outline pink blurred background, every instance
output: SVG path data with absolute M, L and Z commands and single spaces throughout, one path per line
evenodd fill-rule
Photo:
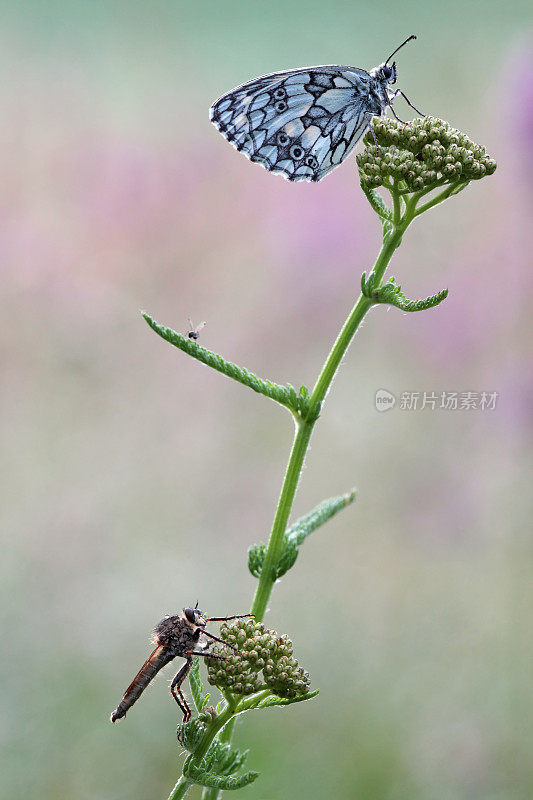
M 420 298 L 449 286 L 450 297 L 434 311 L 410 315 L 378 307 L 369 316 L 345 360 L 315 433 L 294 512 L 300 515 L 325 497 L 358 487 L 357 503 L 308 540 L 293 571 L 275 589 L 267 622 L 290 636 L 320 695 L 312 703 L 243 720 L 236 736 L 263 777 L 247 791 L 250 798 L 456 799 L 517 800 L 531 795 L 531 506 L 531 149 L 533 142 L 533 59 L 525 24 L 532 16 L 523 2 L 382 5 L 372 9 L 341 3 L 320 4 L 158 3 L 25 3 L 8 6 L 2 40 L 2 198 L 0 241 L 2 309 L 2 616 L 4 631 L 1 776 L 6 797 L 99 798 L 163 797 L 179 773 L 175 709 L 162 678 L 120 726 L 109 726 L 107 717 L 148 651 L 148 632 L 161 616 L 197 601 L 213 615 L 248 610 L 256 581 L 246 571 L 246 548 L 267 538 L 293 433 L 290 417 L 272 403 L 196 363 L 155 336 L 142 320 L 140 308 L 179 330 L 206 318 L 201 344 L 274 381 L 311 385 L 379 247 L 379 227 L 360 190 L 353 158 L 318 185 L 288 184 L 240 157 L 208 123 L 208 105 L 234 85 L 271 70 L 321 62 L 373 67 L 411 30 L 420 38 L 398 57 L 399 84 L 421 109 L 446 119 L 484 144 L 500 165 L 494 176 L 474 185 L 411 228 L 391 268 L 408 297 Z M 394 392 L 497 391 L 495 411 L 375 411 L 376 390 Z

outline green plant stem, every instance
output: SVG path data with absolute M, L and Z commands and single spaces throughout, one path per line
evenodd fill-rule
M 418 216 L 433 207 L 457 193 L 468 184 L 468 181 L 461 182 L 449 185 L 445 190 L 435 196 L 429 201 L 416 209 L 414 216 Z
M 303 419 L 298 422 L 295 436 L 263 564 L 251 610 L 257 620 L 261 621 L 264 617 L 274 584 L 273 569 L 278 562 L 282 552 L 285 533 L 301 472 L 315 422 Z M 343 358 L 349 347 L 364 317 L 372 306 L 372 301 L 361 294 L 339 334 L 328 356 L 312 392 L 309 406 L 310 410 L 322 404 Z M 398 208 L 395 203 L 396 226 L 386 238 L 374 266 L 374 272 L 378 281 L 381 279 L 395 250 L 399 245 L 406 227 L 412 219 L 413 209 L 408 208 L 403 218 L 399 219 Z
M 235 713 L 235 704 L 228 704 L 224 710 L 217 716 L 209 726 L 207 730 L 194 753 L 194 761 L 199 764 L 207 752 L 215 737 L 233 717 Z M 184 776 L 182 776 L 170 794 L 168 800 L 181 800 L 185 795 L 188 789 L 194 782 Z M 218 789 L 213 791 L 218 793 Z M 217 797 L 216 793 L 213 797 Z
M 219 737 L 219 741 L 225 743 L 229 743 L 231 740 L 234 728 L 236 718 L 234 715 L 221 731 Z M 202 793 L 202 800 L 217 800 L 222 795 L 222 791 L 218 789 L 205 787 Z
M 280 495 L 269 541 L 251 610 L 257 621 L 261 621 L 264 617 L 266 609 L 275 581 L 273 576 L 274 568 L 278 562 L 284 546 L 284 537 L 293 503 L 302 467 L 308 447 L 314 424 L 300 419 L 296 426 L 296 432 Z
M 344 324 L 324 364 L 311 394 L 309 405 L 309 419 L 295 414 L 296 431 L 266 551 L 251 610 L 257 621 L 263 620 L 275 581 L 274 574 L 284 547 L 284 538 L 305 458 L 318 414 L 312 412 L 321 407 L 342 361 L 362 321 L 374 303 L 368 298 L 361 294 Z M 399 187 L 390 187 L 393 201 L 392 228 L 385 234 L 382 246 L 373 268 L 374 286 L 379 285 L 394 253 L 401 243 L 403 234 L 408 226 L 418 214 L 450 196 L 453 192 L 448 189 L 417 210 L 417 202 L 425 192 L 402 198 L 404 205 L 403 215 Z M 227 705 L 210 725 L 194 754 L 194 762 L 199 764 L 219 731 L 226 742 L 230 742 L 235 716 L 253 706 L 254 700 L 249 698 L 236 704 L 226 698 Z M 186 777 L 182 777 L 167 800 L 181 800 L 192 782 Z M 222 790 L 205 788 L 201 800 L 220 800 Z
M 193 783 L 190 779 L 182 775 L 174 787 L 172 791 L 169 796 L 168 800 L 181 800 L 185 795 L 188 790 Z

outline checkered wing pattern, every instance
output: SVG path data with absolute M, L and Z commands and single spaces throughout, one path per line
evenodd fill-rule
M 292 181 L 319 181 L 344 160 L 364 133 L 376 111 L 372 111 L 369 101 L 372 79 L 368 72 L 357 68 L 341 66 L 320 66 L 268 75 L 239 86 L 215 102 L 210 110 L 210 117 L 215 126 L 230 143 L 252 160 Z

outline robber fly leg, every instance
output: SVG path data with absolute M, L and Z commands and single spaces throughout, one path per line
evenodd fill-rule
M 216 654 L 204 651 L 187 651 L 187 656 L 201 656 L 206 658 L 215 659 L 226 661 L 226 657 Z
M 222 639 L 204 630 L 203 629 L 202 634 L 219 643 L 235 651 L 236 652 L 238 652 L 238 648 L 235 647 L 226 642 Z
M 183 723 L 188 722 L 191 716 L 191 710 L 180 688 L 183 682 L 187 676 L 192 666 L 192 659 L 188 655 L 186 662 L 176 675 L 172 681 L 170 688 L 171 693 L 183 713 Z
M 250 614 L 246 614 L 242 615 L 237 615 L 222 617 L 218 617 L 208 618 L 206 622 L 217 622 L 230 621 L 236 619 L 240 619 L 252 617 L 256 615 Z

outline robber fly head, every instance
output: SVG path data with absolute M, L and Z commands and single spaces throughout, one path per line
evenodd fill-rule
M 183 610 L 184 619 L 192 625 L 199 627 L 205 627 L 207 620 L 203 615 L 202 611 L 197 608 L 186 607 Z

